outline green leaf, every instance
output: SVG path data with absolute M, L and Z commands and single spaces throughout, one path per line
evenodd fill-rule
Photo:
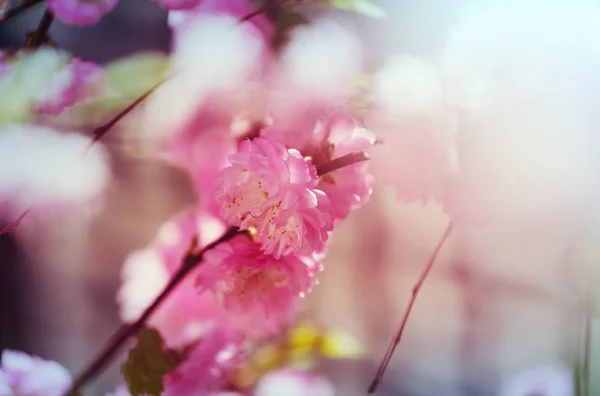
M 144 52 L 114 61 L 104 66 L 104 70 L 110 87 L 110 92 L 103 97 L 91 102 L 79 104 L 65 111 L 61 118 L 48 120 L 51 123 L 78 128 L 87 128 L 100 126 L 106 122 L 159 82 L 165 78 L 170 66 L 169 58 L 164 54 L 152 52 Z
M 157 329 L 145 328 L 140 331 L 137 336 L 137 344 L 129 353 L 128 360 L 122 365 L 122 373 L 132 396 L 148 395 L 149 396 L 160 396 L 164 389 L 164 380 L 165 376 L 175 369 L 186 357 L 189 351 L 185 350 L 181 352 L 166 348 L 163 340 Z
M 162 80 L 166 75 L 170 67 L 170 63 L 169 59 L 165 54 L 149 52 L 147 53 L 140 53 L 127 58 L 121 59 L 107 64 L 104 69 L 111 87 L 124 99 L 130 101 L 138 97 Z

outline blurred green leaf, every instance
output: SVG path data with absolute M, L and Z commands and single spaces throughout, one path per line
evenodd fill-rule
M 136 54 L 132 56 L 114 61 L 104 66 L 104 70 L 111 90 L 103 97 L 94 101 L 77 105 L 70 109 L 66 110 L 60 118 L 51 120 L 49 122 L 65 126 L 80 128 L 88 128 L 100 126 L 165 78 L 170 66 L 170 60 L 165 54 L 149 52 Z
M 167 55 L 159 53 L 140 53 L 127 58 L 121 59 L 107 64 L 104 69 L 111 87 L 124 99 L 130 101 L 138 97 L 155 85 L 165 77 L 170 67 L 170 61 Z
M 165 376 L 175 369 L 186 357 L 188 351 L 180 352 L 166 348 L 165 343 L 157 329 L 145 328 L 140 331 L 137 336 L 137 344 L 129 353 L 128 360 L 122 365 L 122 373 L 132 396 L 148 395 L 149 396 L 160 396 L 164 389 L 164 380 Z
M 0 102 L 0 126 L 15 123 L 29 122 L 34 116 L 33 102 L 41 87 L 45 86 L 56 72 L 64 66 L 66 59 L 63 53 L 50 48 L 43 48 L 34 52 L 26 51 L 11 59 L 12 67 L 2 79 Z

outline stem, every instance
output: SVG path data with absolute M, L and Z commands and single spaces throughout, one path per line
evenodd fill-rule
M 13 18 L 18 16 L 24 12 L 37 5 L 43 2 L 45 0 L 31 0 L 13 8 L 6 13 L 4 18 L 0 20 L 0 22 L 5 22 Z
M 0 235 L 11 232 L 11 231 L 19 225 L 25 216 L 29 213 L 30 209 L 27 209 L 13 221 L 7 225 L 7 226 L 0 230 Z
M 31 41 L 29 43 L 29 48 L 35 49 L 42 45 L 46 40 L 51 25 L 54 19 L 54 15 L 47 9 L 46 9 L 39 23 L 37 28 L 31 37 Z
M 352 153 L 348 154 L 325 163 L 317 167 L 317 174 L 321 176 L 347 166 L 353 165 L 357 163 L 369 160 L 370 156 L 366 152 L 362 151 Z
M 582 379 L 581 396 L 590 396 L 590 362 L 591 358 L 590 354 L 591 350 L 591 344 L 592 322 L 594 309 L 590 299 L 588 297 L 585 304 L 584 333 L 584 344 L 582 372 L 581 374 Z
M 382 380 L 394 352 L 400 342 L 418 294 L 424 283 L 445 242 L 450 234 L 453 226 L 450 222 L 442 237 L 434 249 L 430 258 L 413 289 L 411 298 L 408 304 L 399 329 L 394 339 L 390 345 L 381 363 L 373 380 L 368 389 L 368 393 L 371 394 L 375 392 Z
M 240 24 L 245 22 L 261 14 L 266 13 L 277 8 L 279 6 L 283 6 L 286 2 L 294 0 L 267 0 L 265 4 L 245 16 L 239 20 Z
M 159 82 L 142 94 L 110 120 L 102 126 L 98 127 L 92 132 L 93 136 L 90 147 L 103 137 L 103 136 L 123 118 L 132 111 L 146 99 L 158 88 L 166 81 L 166 78 Z
M 239 23 L 242 23 L 248 21 L 256 16 L 266 12 L 272 5 L 270 2 L 258 8 L 254 11 L 248 14 L 242 18 L 240 19 Z
M 237 228 L 230 228 L 218 239 L 207 245 L 197 253 L 189 252 L 184 258 L 181 266 L 161 292 L 134 323 L 124 325 L 116 332 L 108 343 L 99 354 L 75 380 L 69 390 L 64 394 L 65 396 L 74 395 L 83 386 L 101 372 L 127 340 L 143 328 L 146 321 L 177 286 L 202 260 L 204 253 L 222 243 L 227 241 L 240 234 Z

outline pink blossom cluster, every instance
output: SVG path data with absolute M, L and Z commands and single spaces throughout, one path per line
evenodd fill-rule
M 540 38 L 550 33 L 528 27 L 529 9 L 503 16 L 514 23 L 522 56 L 512 56 L 513 42 L 505 49 L 505 31 L 491 19 L 471 21 L 453 32 L 440 64 L 408 56 L 392 56 L 368 79 L 369 103 L 361 108 L 356 104 L 365 99 L 357 82 L 365 77 L 365 61 L 359 39 L 344 24 L 322 17 L 290 31 L 283 48 L 273 46 L 282 29 L 264 13 L 243 22 L 239 21 L 255 9 L 249 0 L 155 0 L 169 12 L 168 23 L 172 30 L 171 73 L 144 105 L 139 126 L 143 138 L 160 141 L 161 157 L 187 174 L 196 197 L 195 205 L 165 223 L 148 246 L 127 256 L 122 271 L 122 284 L 117 296 L 122 321 L 133 324 L 177 275 L 189 256 L 201 255 L 197 264 L 145 323 L 159 331 L 170 349 L 191 348 L 185 360 L 164 379 L 165 395 L 239 395 L 228 382 L 233 372 L 245 362 L 247 349 L 269 339 L 290 325 L 317 283 L 333 230 L 369 200 L 375 178 L 394 187 L 400 201 L 440 202 L 453 221 L 477 223 L 515 213 L 502 204 L 520 202 L 522 191 L 510 192 L 517 179 L 536 196 L 549 195 L 555 174 L 567 179 L 582 170 L 583 176 L 573 179 L 576 193 L 585 193 L 591 172 L 569 163 L 567 153 L 590 154 L 583 138 L 560 146 L 563 131 L 574 119 L 561 99 L 562 82 L 573 76 L 571 63 L 541 62 L 549 73 L 527 85 L 519 82 L 531 75 L 526 60 Z M 14 55 L 0 54 L 0 122 L 7 109 L 16 113 L 15 119 L 0 125 L 0 155 L 17 166 L 0 172 L 0 209 L 20 205 L 12 214 L 81 195 L 83 200 L 96 195 L 108 176 L 102 148 L 92 155 L 92 179 L 88 170 L 71 178 L 38 177 L 41 165 L 62 171 L 71 164 L 57 147 L 72 145 L 69 159 L 82 143 L 77 137 L 37 124 L 46 117 L 56 117 L 74 106 L 98 98 L 107 91 L 106 78 L 98 65 L 67 57 L 50 48 Z M 0 373 L 0 391 L 41 395 L 71 382 L 54 364 L 7 351 Z M 332 385 L 308 372 L 284 369 L 265 375 L 250 393 L 260 396 L 287 394 L 333 395 Z M 119 0 L 48 0 L 49 9 L 59 20 L 72 25 L 93 25 L 117 6 Z M 520 395 L 535 389 L 567 396 L 566 374 L 555 383 L 518 378 L 505 394 Z M 549 136 L 543 152 L 555 155 L 554 175 L 538 178 L 547 158 L 522 149 L 514 135 L 525 136 L 526 145 L 538 148 L 539 130 Z M 38 383 L 29 377 L 36 371 L 45 374 L 35 378 L 51 381 L 42 392 L 23 388 Z M 553 94 L 539 101 L 534 90 L 551 82 Z M 558 201 L 576 205 L 575 192 L 557 193 Z M 537 106 L 517 124 L 519 108 L 530 102 Z M 506 165 L 519 165 L 530 172 L 502 173 Z M 212 243 L 233 228 L 237 232 L 213 247 Z M 558 122 L 548 122 L 547 109 L 554 109 Z M 562 48 L 579 48 L 567 39 Z M 127 395 L 126 389 L 118 388 L 113 395 Z M 26 93 L 15 100 L 15 87 Z M 537 377 L 548 379 L 551 375 L 542 370 Z M 479 57 L 485 47 L 493 54 Z M 502 62 L 489 64 L 500 53 Z M 500 180 L 492 183 L 485 178 L 490 175 Z M 472 205 L 471 197 L 481 198 Z
M 273 51 L 269 45 L 276 27 L 262 14 L 241 25 L 238 20 L 253 10 L 248 0 L 204 1 L 191 10 L 170 12 L 169 23 L 173 30 L 173 75 L 149 98 L 145 110 L 144 134 L 161 139 L 165 159 L 188 173 L 197 197 L 197 206 L 163 225 L 149 246 L 128 256 L 123 269 L 123 283 L 118 295 L 122 320 L 133 323 L 178 270 L 194 236 L 197 243 L 196 252 L 217 238 L 230 226 L 241 232 L 204 253 L 201 262 L 148 321 L 151 326 L 159 330 L 170 347 L 181 347 L 199 340 L 213 345 L 211 350 L 200 347 L 166 380 L 166 394 L 182 394 L 228 388 L 222 383 L 243 359 L 238 359 L 246 344 L 268 339 L 290 325 L 316 282 L 333 228 L 342 224 L 352 211 L 368 202 L 373 183 L 366 160 L 334 165 L 337 159 L 365 152 L 376 140 L 353 113 L 353 79 L 359 74 L 362 61 L 357 39 L 344 26 L 326 20 L 298 29 L 281 55 Z M 331 385 L 304 373 L 286 372 L 263 380 L 255 391 L 258 396 L 276 394 L 286 387 L 313 390 L 298 390 L 299 394 L 332 395 Z M 311 73 L 301 70 L 299 64 L 311 57 L 322 57 Z M 217 334 L 231 334 L 229 345 L 212 339 Z M 332 41 L 323 40 L 325 33 Z

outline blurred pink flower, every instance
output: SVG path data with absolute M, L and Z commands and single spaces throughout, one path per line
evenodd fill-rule
M 42 87 L 36 96 L 35 101 L 35 105 L 39 113 L 55 116 L 59 115 L 62 111 L 77 104 L 98 98 L 107 90 L 107 82 L 101 67 L 91 62 L 86 62 L 79 59 L 73 59 L 69 64 L 55 73 L 51 78 L 46 86 Z
M 230 224 L 244 230 L 250 229 L 266 254 L 272 254 L 277 258 L 292 252 L 309 254 L 322 249 L 333 226 L 330 203 L 325 193 L 315 188 L 318 181 L 315 167 L 296 150 L 286 149 L 283 145 L 267 138 L 256 138 L 252 140 L 244 140 L 240 145 L 237 153 L 229 157 L 230 165 L 223 170 L 216 182 L 218 187 L 216 197 L 221 206 L 221 217 Z
M 261 83 L 263 70 L 269 59 L 265 40 L 252 24 L 239 24 L 237 19 L 226 12 L 228 1 L 218 2 L 201 2 L 197 9 L 178 14 L 171 12 L 169 16 L 179 15 L 186 20 L 176 29 L 172 53 L 173 72 L 165 84 L 150 97 L 147 103 L 144 119 L 144 136 L 152 135 L 162 143 L 164 157 L 173 164 L 183 169 L 190 175 L 194 189 L 203 199 L 203 207 L 216 214 L 220 213 L 212 197 L 215 189 L 213 181 L 218 173 L 227 163 L 227 157 L 236 151 L 238 135 L 245 135 L 250 128 L 239 128 L 246 120 L 249 126 L 263 118 L 261 101 L 263 89 Z M 210 4 L 214 7 L 221 6 L 226 7 L 221 12 L 211 11 Z M 234 0 L 231 4 L 243 4 Z
M 62 22 L 68 25 L 81 26 L 89 26 L 97 24 L 103 16 L 111 12 L 116 6 L 119 0 L 49 0 L 48 5 L 51 12 Z
M 282 395 L 291 396 L 335 396 L 335 390 L 332 384 L 326 379 L 308 371 L 289 369 L 284 369 L 271 372 L 262 378 L 255 389 L 254 396 L 278 396 Z
M 89 203 L 99 197 L 108 184 L 110 173 L 106 160 L 106 154 L 101 144 L 88 149 L 90 139 L 74 133 L 63 133 L 46 126 L 21 124 L 0 128 L 0 157 L 4 163 L 11 165 L 0 168 L 0 203 L 1 215 L 13 220 L 27 210 L 32 210 L 24 219 L 24 223 L 33 218 L 51 218 L 62 213 L 76 209 L 78 205 Z
M 187 4 L 195 3 L 194 7 L 186 7 L 185 11 L 176 11 L 173 7 L 168 16 L 168 24 L 177 34 L 183 29 L 198 22 L 195 19 L 203 15 L 214 15 L 223 14 L 231 16 L 239 20 L 253 12 L 255 9 L 251 1 L 247 0 L 172 0 L 157 0 L 162 3 L 183 3 Z M 244 23 L 250 24 L 257 28 L 261 33 L 267 42 L 274 36 L 275 28 L 272 22 L 263 14 L 255 15 L 251 20 Z
M 161 227 L 156 238 L 148 247 L 130 254 L 125 260 L 122 272 L 123 282 L 117 296 L 121 319 L 126 322 L 134 322 L 162 290 L 174 273 L 178 270 L 194 236 L 198 237 L 200 246 L 211 242 L 220 236 L 225 229 L 224 225 L 218 220 L 208 215 L 199 215 L 193 211 L 189 211 L 166 223 Z M 169 347 L 178 347 L 188 344 L 204 334 L 210 326 L 227 320 L 227 314 L 216 302 L 211 294 L 199 296 L 194 286 L 194 274 L 199 274 L 197 269 L 185 279 L 148 320 L 149 325 L 159 330 Z
M 569 369 L 562 365 L 550 365 L 546 366 L 541 366 L 531 369 L 523 371 L 509 378 L 502 385 L 499 396 L 527 396 L 531 395 L 542 396 L 574 396 L 574 386 L 572 374 Z
M 201 341 L 193 350 L 185 361 L 174 371 L 165 378 L 165 391 L 162 396 L 199 395 L 207 395 L 223 380 L 226 373 L 243 363 L 246 356 L 246 352 L 244 344 L 244 338 L 241 334 L 226 328 L 216 327 L 206 334 Z
M 290 40 L 281 55 L 279 62 L 274 65 L 269 78 L 270 89 L 267 106 L 269 115 L 273 120 L 273 126 L 289 134 L 296 135 L 296 139 L 313 129 L 316 122 L 332 110 L 348 104 L 356 92 L 355 85 L 355 78 L 359 77 L 363 64 L 363 53 L 358 37 L 349 28 L 327 19 L 316 19 L 309 25 L 299 27 L 294 30 Z
M 443 200 L 445 187 L 449 178 L 456 170 L 457 163 L 455 151 L 456 127 L 453 111 L 446 100 L 441 77 L 436 65 L 409 56 L 393 57 L 376 73 L 373 87 L 374 103 L 365 117 L 365 125 L 383 142 L 372 147 L 372 170 L 377 179 L 394 187 L 399 200 L 416 201 Z
M 447 192 L 444 207 L 455 221 L 481 225 L 500 224 L 513 226 L 524 221 L 544 222 L 553 227 L 574 221 L 587 221 L 588 208 L 595 205 L 600 193 L 598 155 L 600 118 L 594 105 L 600 95 L 600 42 L 594 38 L 600 36 L 600 4 L 592 1 L 571 2 L 534 0 L 524 2 L 512 1 L 478 5 L 450 31 L 441 62 L 447 89 L 460 108 L 459 173 Z
M 105 396 L 131 396 L 128 390 L 126 385 L 121 385 L 112 392 L 110 392 Z M 213 391 L 205 394 L 208 396 L 245 396 L 236 392 L 218 391 Z M 198 382 L 196 383 L 191 383 L 189 388 L 193 389 L 197 387 Z M 171 382 L 173 379 L 171 376 Z M 0 392 L 3 390 L 0 388 Z M 166 390 L 169 392 L 169 389 Z
M 2 351 L 2 359 L 0 369 L 0 395 L 7 396 L 16 396 L 20 395 L 35 396 L 61 396 L 70 386 L 72 381 L 70 373 L 62 366 L 58 363 L 53 361 L 47 361 L 35 356 L 31 356 L 23 352 L 8 350 Z
M 272 329 L 279 329 L 291 320 L 300 299 L 309 293 L 316 280 L 316 273 L 321 267 L 319 263 L 307 257 L 299 257 L 293 254 L 277 259 L 272 256 L 263 254 L 259 244 L 251 242 L 247 236 L 239 236 L 230 241 L 223 243 L 206 253 L 205 262 L 196 279 L 196 285 L 201 293 L 210 290 L 215 293 L 218 299 L 232 315 L 247 316 L 251 321 L 272 323 Z

